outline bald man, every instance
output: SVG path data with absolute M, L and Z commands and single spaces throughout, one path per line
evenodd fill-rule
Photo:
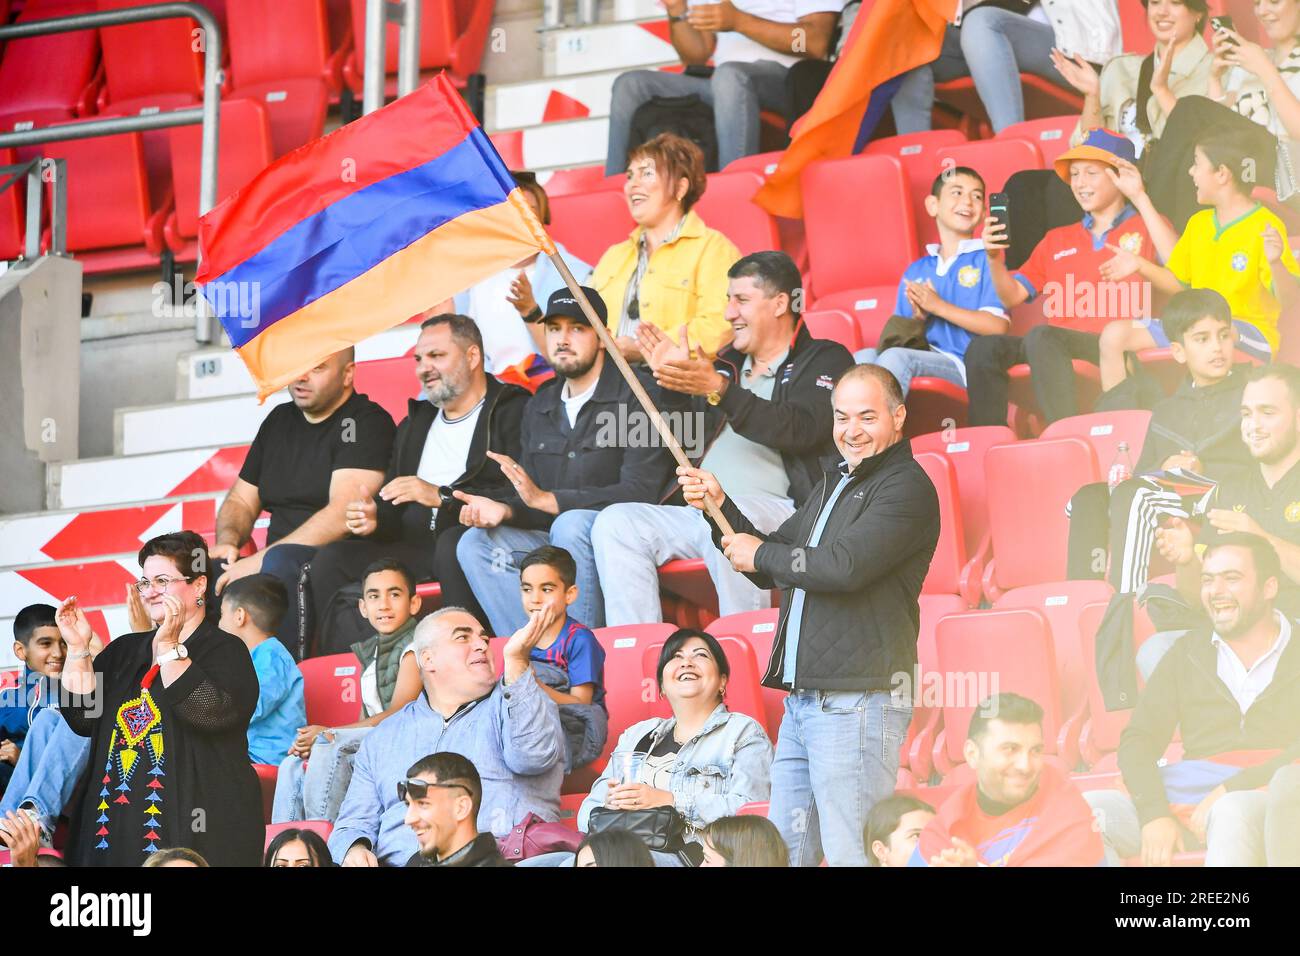
M 349 502 L 375 493 L 381 485 L 396 430 L 391 417 L 382 407 L 352 389 L 356 358 L 351 348 L 333 354 L 289 385 L 290 402 L 274 407 L 261 424 L 236 481 L 222 505 L 217 518 L 216 545 L 209 550 L 216 573 L 210 575 L 216 596 L 232 581 L 251 574 L 268 573 L 282 581 L 290 596 L 289 607 L 276 635 L 299 661 L 305 653 L 300 637 L 298 586 L 301 570 L 319 547 L 348 536 L 345 511 Z M 240 559 L 239 552 L 249 540 L 256 520 L 263 510 L 271 514 L 265 549 Z

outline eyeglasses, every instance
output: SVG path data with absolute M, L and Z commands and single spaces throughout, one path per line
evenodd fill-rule
M 471 798 L 473 795 L 469 788 L 463 784 L 451 782 L 447 783 L 431 782 L 416 778 L 408 778 L 397 782 L 397 793 L 400 801 L 405 803 L 409 797 L 415 800 L 424 799 L 427 795 L 429 788 L 456 788 L 464 790 Z
M 162 591 L 166 590 L 174 583 L 178 581 L 184 581 L 189 579 L 181 577 L 158 576 L 151 580 L 147 578 L 142 578 L 135 583 L 136 590 L 142 594 L 147 592 L 152 588 Z

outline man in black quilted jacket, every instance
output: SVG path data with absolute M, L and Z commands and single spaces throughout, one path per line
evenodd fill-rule
M 709 473 L 691 468 L 678 469 L 684 496 L 691 505 L 703 509 L 706 496 L 718 505 L 736 533 L 713 537 L 735 568 L 763 588 L 780 587 L 782 594 L 778 632 L 763 684 L 789 690 L 773 765 L 769 816 L 788 843 L 793 866 L 816 866 L 824 855 L 829 865 L 867 865 L 862 834 L 872 804 L 894 792 L 899 750 L 911 719 L 912 699 L 896 689 L 907 686 L 916 662 L 920 591 L 938 541 L 940 526 L 938 495 L 902 435 L 906 411 L 897 379 L 879 366 L 858 364 L 841 375 L 832 394 L 834 442 L 841 458 L 828 457 L 821 487 L 774 533 L 761 536 Z

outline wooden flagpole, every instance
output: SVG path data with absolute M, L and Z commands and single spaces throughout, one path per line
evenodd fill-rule
M 678 464 L 684 467 L 692 467 L 677 439 L 618 347 L 605 323 L 601 321 L 575 278 L 558 252 L 550 252 L 549 256 L 599 337 L 608 355 L 612 359 Z M 734 530 L 713 501 L 705 496 L 705 511 L 725 535 L 734 535 Z

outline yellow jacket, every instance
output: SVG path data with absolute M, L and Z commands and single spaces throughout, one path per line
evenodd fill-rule
M 687 325 L 690 341 L 713 355 L 730 339 L 732 331 L 724 316 L 728 281 L 727 270 L 741 257 L 738 249 L 725 235 L 707 227 L 695 211 L 689 211 L 677 239 L 662 245 L 652 253 L 638 292 L 641 321 L 651 323 L 677 341 L 683 324 Z M 642 227 L 638 226 L 628 239 L 607 249 L 595 267 L 590 284 L 607 304 L 609 330 L 617 335 L 627 285 L 635 272 Z

